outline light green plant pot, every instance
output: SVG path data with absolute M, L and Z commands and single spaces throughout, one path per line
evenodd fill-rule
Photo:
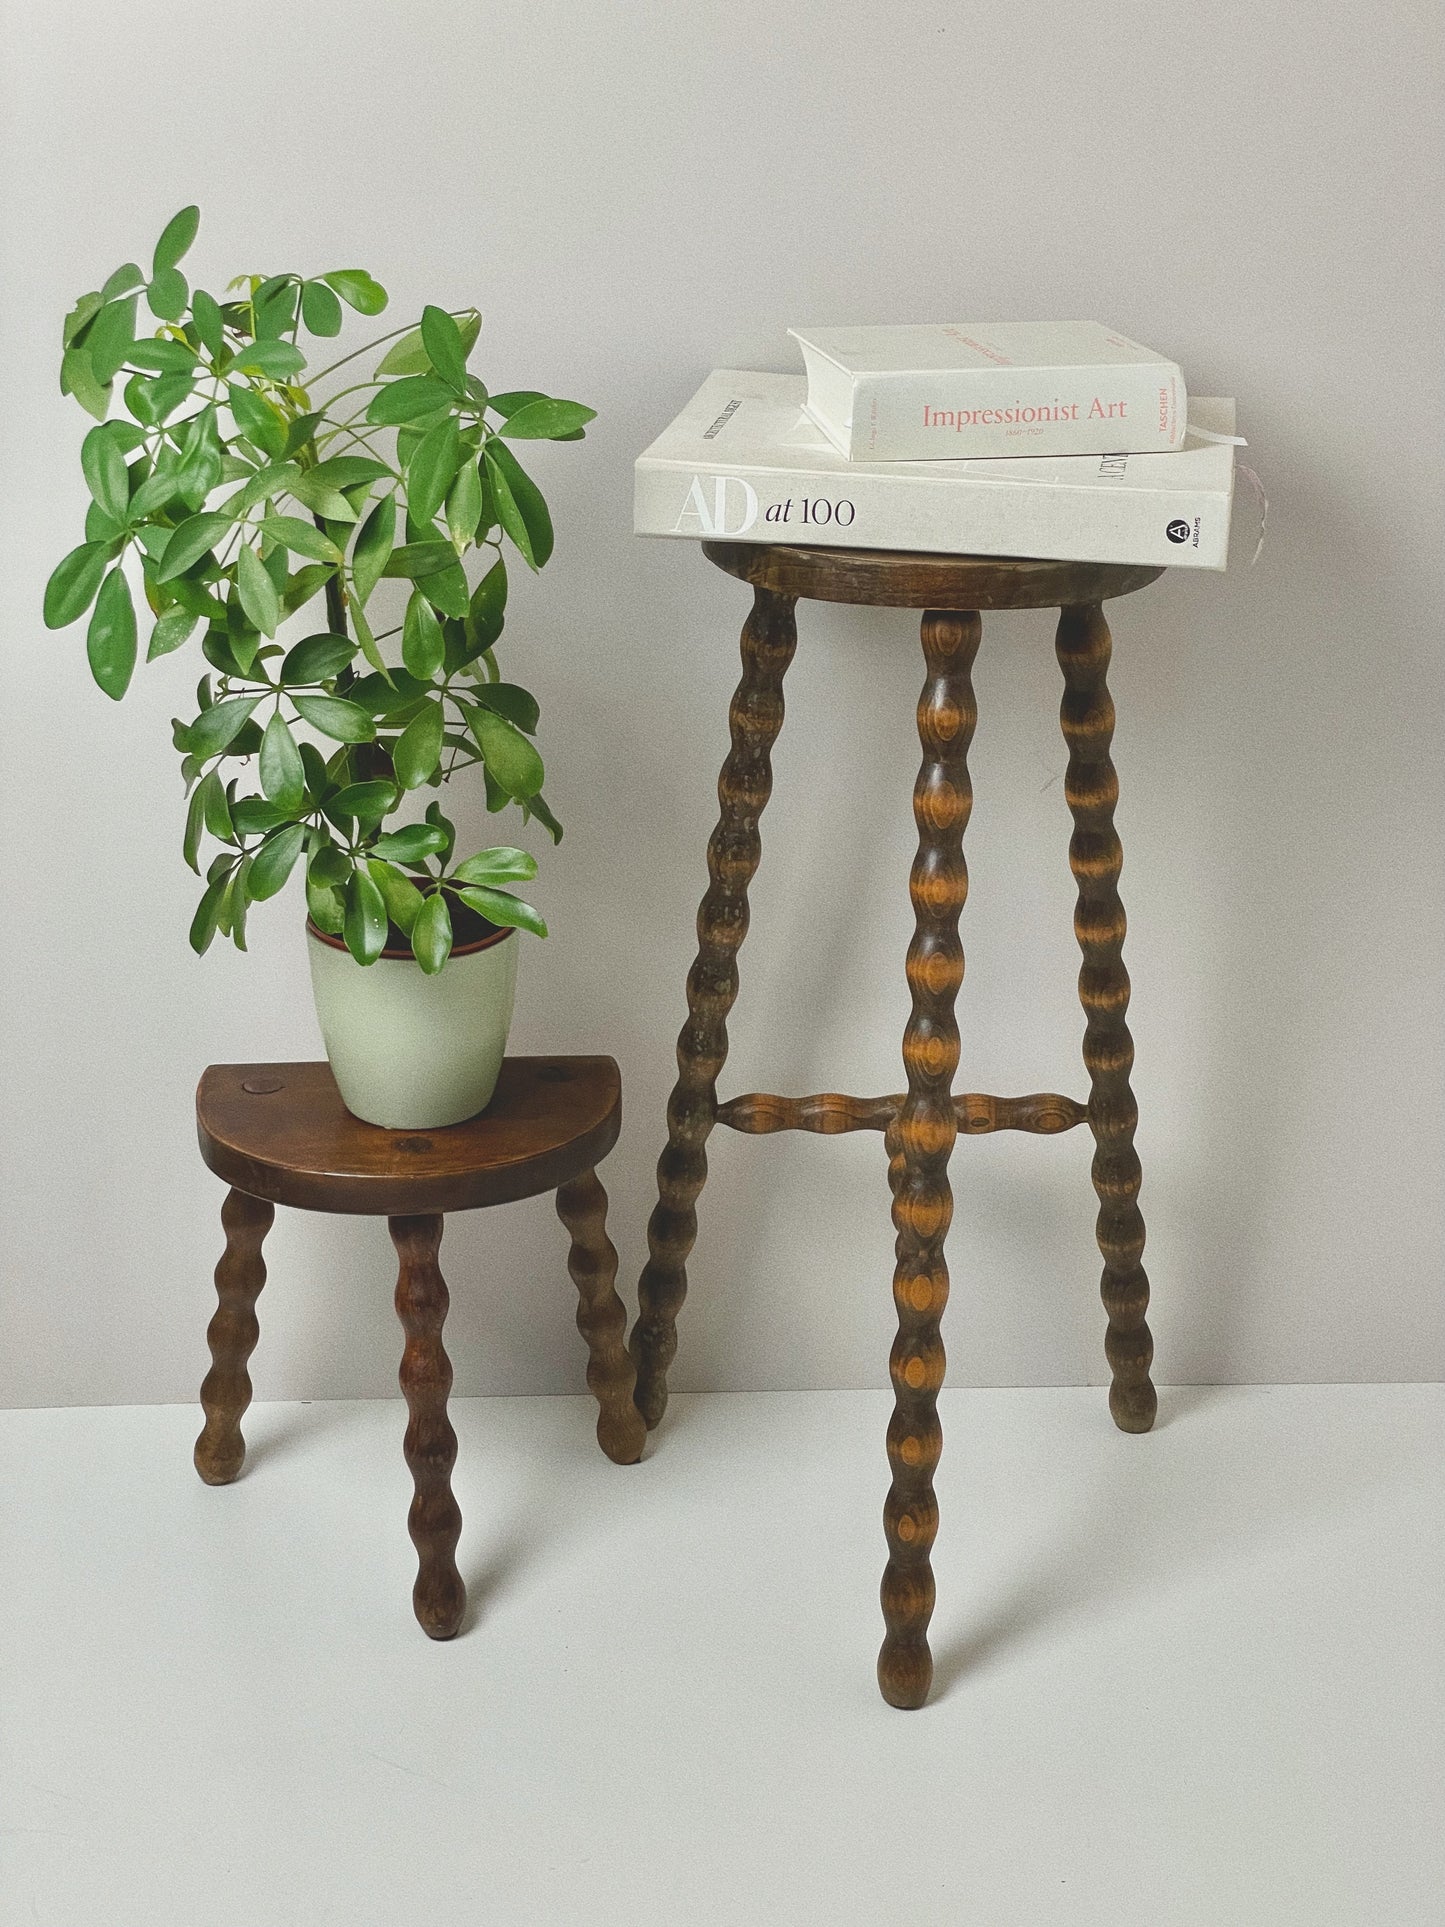
M 357 964 L 340 940 L 324 936 L 308 921 L 306 932 L 315 1003 L 328 1057 L 345 1106 L 357 1117 L 388 1129 L 439 1129 L 476 1115 L 488 1105 L 501 1070 L 513 1009 L 518 947 L 515 930 L 501 931 L 455 949 L 439 974 L 426 976 L 410 952 L 386 951 L 369 967 Z

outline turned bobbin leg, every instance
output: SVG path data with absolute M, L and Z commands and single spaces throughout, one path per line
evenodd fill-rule
M 1091 1173 L 1099 1204 L 1097 1239 L 1104 1261 L 1100 1292 L 1109 1318 L 1104 1349 L 1113 1373 L 1109 1405 L 1117 1426 L 1130 1433 L 1150 1430 L 1158 1401 L 1150 1377 L 1153 1343 L 1146 1320 L 1150 1286 L 1141 1261 L 1146 1235 L 1137 1200 L 1142 1174 L 1133 1142 L 1138 1112 L 1129 1082 L 1134 1048 L 1126 1020 L 1130 983 L 1121 957 L 1126 921 L 1117 886 L 1123 854 L 1112 820 L 1119 788 L 1110 750 L 1115 714 L 1106 679 L 1112 639 L 1100 605 L 1087 604 L 1062 608 L 1055 645 L 1066 683 L 1060 718 L 1070 754 L 1064 786 L 1075 824 L 1069 860 L 1079 890 L 1074 926 L 1084 956 L 1078 987 L 1086 1018 L 1083 1056 L 1092 1081 L 1088 1117 L 1097 1145 Z
M 403 1452 L 415 1486 L 407 1525 L 420 1562 L 413 1597 L 416 1619 L 431 1638 L 446 1639 L 458 1632 L 465 1606 L 465 1589 L 453 1558 L 461 1531 L 461 1514 L 449 1485 L 458 1445 L 446 1411 L 453 1372 L 441 1338 L 450 1298 L 436 1258 L 444 1228 L 441 1214 L 390 1217 L 387 1224 L 401 1264 L 394 1302 L 406 1336 L 399 1378 L 409 1411 Z
M 930 1553 L 938 1524 L 932 1480 L 943 1442 L 935 1404 L 946 1366 L 939 1324 L 949 1290 L 944 1245 L 953 1207 L 947 1168 L 957 1129 L 951 1086 L 960 1051 L 954 1006 L 965 968 L 957 925 L 969 884 L 961 845 L 973 798 L 965 759 L 977 718 L 970 674 L 982 631 L 978 614 L 929 611 L 921 623 L 927 674 L 917 713 L 923 759 L 913 798 L 920 843 L 909 881 L 917 925 L 906 960 L 913 1007 L 902 1045 L 908 1091 L 887 1136 L 896 1238 L 894 1293 L 899 1328 L 889 1361 L 896 1403 L 886 1440 L 893 1477 L 884 1516 L 889 1558 L 880 1590 L 887 1633 L 878 1660 L 878 1680 L 885 1700 L 901 1709 L 922 1706 L 932 1681 L 932 1660 L 926 1636 L 935 1598 Z
M 615 1289 L 618 1255 L 606 1231 L 607 1195 L 595 1171 L 586 1171 L 558 1189 L 555 1202 L 558 1216 L 571 1235 L 568 1269 L 579 1294 L 577 1325 L 589 1348 L 587 1382 L 598 1402 L 597 1438 L 605 1454 L 616 1463 L 631 1464 L 641 1457 L 647 1429 L 634 1400 L 635 1369 L 624 1343 L 627 1314 Z
M 213 1363 L 202 1384 L 200 1398 L 206 1421 L 192 1455 L 199 1475 L 207 1484 L 218 1485 L 233 1481 L 241 1470 L 246 1452 L 240 1422 L 252 1398 L 252 1386 L 246 1367 L 260 1335 L 254 1308 L 267 1276 L 262 1254 L 263 1241 L 274 1220 L 274 1205 L 232 1188 L 220 1211 L 227 1244 L 214 1274 L 219 1305 L 208 1326 L 207 1339 Z
M 743 674 L 730 708 L 731 748 L 719 778 L 720 819 L 708 845 L 709 886 L 698 912 L 699 951 L 687 981 L 688 1017 L 676 1045 L 679 1075 L 668 1105 L 669 1141 L 658 1163 L 659 1200 L 648 1226 L 649 1260 L 639 1281 L 639 1315 L 629 1342 L 637 1370 L 636 1402 L 650 1430 L 660 1421 L 667 1403 L 666 1373 L 676 1351 L 676 1319 L 686 1294 L 686 1261 L 697 1235 L 695 1204 L 707 1177 L 706 1142 L 717 1117 L 716 1081 L 728 1053 L 726 1019 L 739 989 L 736 957 L 748 929 L 748 888 L 760 861 L 759 819 L 772 789 L 770 753 L 783 722 L 783 678 L 796 646 L 795 599 L 759 587 L 741 639 Z

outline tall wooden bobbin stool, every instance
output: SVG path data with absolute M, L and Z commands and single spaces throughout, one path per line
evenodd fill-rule
M 518 1057 L 505 1060 L 494 1098 L 484 1114 L 455 1126 L 424 1132 L 388 1131 L 358 1120 L 343 1107 L 328 1063 L 212 1065 L 201 1078 L 196 1101 L 199 1144 L 206 1164 L 231 1187 L 221 1211 L 227 1246 L 214 1274 L 219 1303 L 207 1333 L 213 1363 L 200 1392 L 206 1419 L 193 1454 L 199 1475 L 210 1485 L 230 1483 L 241 1471 L 245 1449 L 239 1424 L 253 1393 L 246 1365 L 260 1335 L 254 1307 L 267 1277 L 261 1251 L 277 1203 L 322 1212 L 385 1216 L 401 1263 L 394 1301 L 406 1337 L 399 1377 L 409 1412 L 403 1451 L 415 1485 L 408 1523 L 420 1564 L 413 1594 L 416 1617 L 427 1635 L 444 1640 L 459 1631 L 466 1593 L 454 1560 L 462 1519 L 449 1483 L 458 1445 L 446 1411 L 453 1372 L 441 1338 L 450 1297 L 437 1260 L 445 1213 L 487 1207 L 550 1191 L 571 1238 L 569 1269 L 579 1294 L 578 1325 L 590 1351 L 586 1379 L 598 1402 L 597 1440 L 615 1463 L 637 1461 L 646 1432 L 633 1400 L 634 1370 L 623 1343 L 626 1315 L 615 1289 L 617 1256 L 605 1229 L 607 1198 L 593 1168 L 610 1152 L 620 1129 L 621 1097 L 617 1064 L 607 1057 Z
M 1115 714 L 1105 680 L 1111 644 L 1101 602 L 1143 588 L 1163 571 L 1153 567 L 704 542 L 703 552 L 714 565 L 754 586 L 754 606 L 741 635 L 743 675 L 731 705 L 731 749 L 719 778 L 720 819 L 708 847 L 709 886 L 698 913 L 699 950 L 687 982 L 688 1017 L 677 1043 L 679 1076 L 668 1105 L 668 1132 L 630 1348 L 637 1367 L 636 1400 L 649 1428 L 661 1420 L 707 1163 L 705 1145 L 715 1123 L 751 1133 L 884 1131 L 897 1237 L 894 1294 L 900 1324 L 889 1362 L 896 1398 L 886 1443 L 893 1476 L 884 1516 L 889 1558 L 881 1589 L 886 1632 L 877 1671 L 884 1698 L 901 1709 L 924 1704 L 933 1668 L 926 1634 L 936 1595 L 929 1556 L 938 1524 L 932 1480 L 943 1442 L 935 1403 L 946 1365 L 939 1324 L 949 1289 L 944 1247 L 953 1205 L 947 1168 L 956 1136 L 1006 1129 L 1053 1133 L 1088 1121 L 1093 1137 L 1111 1411 L 1123 1431 L 1147 1432 L 1155 1415 L 1135 1133 L 1137 1114 L 1129 1080 L 1134 1050 L 1125 1017 L 1130 984 L 1120 956 L 1126 924 L 1117 889 L 1122 857 L 1112 822 L 1118 784 L 1109 751 Z M 917 926 L 905 960 L 913 1007 L 902 1045 L 908 1092 L 868 1100 L 829 1093 L 798 1098 L 753 1093 L 719 1103 L 716 1084 L 727 1054 L 726 1020 L 739 988 L 736 958 L 749 924 L 747 892 L 760 860 L 759 820 L 771 790 L 770 752 L 783 723 L 783 678 L 796 648 L 795 603 L 802 599 L 921 610 L 926 677 L 917 713 L 923 758 L 913 797 L 920 844 L 909 882 Z M 977 717 L 969 672 L 982 634 L 979 611 L 1058 607 L 1057 652 L 1064 676 L 1062 724 L 1069 751 L 1065 793 L 1075 823 L 1069 858 L 1079 891 L 1075 927 L 1084 958 L 1078 986 L 1086 1017 L 1083 1056 L 1092 1084 L 1087 1104 L 1050 1093 L 1011 1098 L 953 1093 L 960 1043 L 953 1009 L 965 966 L 957 928 L 969 881 L 961 847 L 972 799 L 966 756 Z

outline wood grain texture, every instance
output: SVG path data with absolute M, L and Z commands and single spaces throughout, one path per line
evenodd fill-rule
M 608 1056 L 507 1057 L 492 1101 L 483 1114 L 457 1125 L 423 1132 L 387 1130 L 356 1119 L 343 1106 L 329 1065 L 323 1062 L 211 1066 L 196 1091 L 198 1139 L 204 1160 L 222 1179 L 258 1198 L 319 1211 L 382 1215 L 430 1213 L 484 1207 L 550 1191 L 599 1163 L 615 1143 L 620 1126 L 621 1086 L 617 1064 Z
M 899 1327 L 889 1361 L 896 1402 L 886 1439 L 893 1480 L 883 1513 L 889 1556 L 880 1591 L 886 1630 L 878 1661 L 878 1680 L 885 1700 L 901 1709 L 922 1706 L 932 1680 L 932 1660 L 926 1636 L 935 1598 L 930 1556 L 939 1518 L 932 1480 L 943 1445 L 936 1403 L 946 1369 L 940 1322 L 950 1286 L 943 1248 L 953 1209 L 947 1166 L 958 1129 L 951 1088 L 960 1052 L 954 1006 L 965 968 L 957 926 L 969 884 L 961 843 L 973 801 L 966 756 L 977 719 L 970 670 L 980 642 L 979 615 L 929 610 L 921 623 L 927 675 L 917 711 L 923 759 L 913 796 L 919 843 L 909 882 L 916 926 L 905 964 L 913 1004 L 902 1047 L 908 1090 L 885 1142 L 896 1148 L 891 1171 L 896 1248 L 894 1295 Z
M 202 1383 L 200 1398 L 206 1420 L 192 1454 L 197 1471 L 206 1484 L 219 1485 L 233 1481 L 243 1468 L 245 1449 L 240 1422 L 253 1396 L 247 1365 L 260 1336 L 255 1307 L 267 1275 L 262 1253 L 263 1242 L 275 1216 L 272 1204 L 231 1188 L 220 1210 L 227 1246 L 213 1273 L 219 1303 L 206 1331 L 212 1364 Z
M 1020 558 L 956 556 L 905 552 L 710 541 L 702 544 L 704 555 L 722 570 L 754 585 L 793 598 L 893 607 L 962 611 L 1047 607 L 1105 600 L 1146 586 L 1163 573 L 1161 567 Z
M 459 1630 L 465 1607 L 465 1588 L 454 1559 L 463 1521 L 449 1482 L 458 1444 L 446 1410 L 453 1372 L 441 1338 L 450 1298 L 437 1260 L 444 1222 L 439 1214 L 390 1215 L 387 1225 L 400 1262 L 394 1303 L 406 1337 L 398 1379 L 410 1414 L 404 1438 L 404 1455 L 415 1486 L 407 1525 L 420 1562 L 412 1597 L 417 1621 L 431 1638 L 448 1639 Z
M 603 1452 L 617 1464 L 632 1464 L 641 1458 L 646 1436 L 646 1426 L 634 1400 L 636 1371 L 625 1344 L 626 1313 L 615 1287 L 619 1257 L 606 1231 L 607 1195 L 595 1172 L 585 1172 L 557 1190 L 556 1211 L 570 1235 L 569 1272 L 579 1294 L 577 1325 L 588 1347 L 587 1382 L 599 1405 L 596 1434 Z
M 697 1236 L 696 1202 L 707 1176 L 706 1142 L 717 1117 L 716 1081 L 727 1056 L 727 1018 L 738 991 L 737 955 L 748 929 L 748 889 L 761 858 L 759 823 L 772 789 L 771 752 L 783 722 L 783 679 L 797 646 L 793 601 L 760 585 L 741 637 L 743 673 L 730 708 L 731 747 L 719 777 L 720 818 L 708 845 L 709 885 L 698 912 L 698 952 L 687 981 L 688 1016 L 677 1043 L 678 1077 L 667 1106 L 668 1142 L 657 1165 L 659 1198 L 648 1227 L 649 1259 L 639 1282 L 639 1314 L 629 1344 L 637 1369 L 636 1401 L 650 1430 L 660 1421 L 667 1403 L 666 1375 L 676 1351 L 676 1320 L 686 1294 L 686 1261 Z
M 1060 718 L 1070 753 L 1064 785 L 1075 828 L 1070 845 L 1070 863 L 1079 891 L 1074 925 L 1083 956 L 1078 989 L 1086 1017 L 1083 1057 L 1092 1081 L 1088 1117 L 1097 1144 L 1091 1172 L 1099 1203 L 1097 1238 L 1104 1262 L 1100 1292 L 1109 1318 L 1105 1346 L 1112 1373 L 1110 1408 L 1117 1425 L 1126 1432 L 1147 1432 L 1155 1417 L 1157 1398 L 1151 1381 L 1152 1341 L 1146 1319 L 1150 1287 L 1142 1262 L 1146 1231 L 1137 1201 L 1142 1174 L 1134 1145 L 1137 1110 L 1130 1083 L 1134 1047 L 1126 1019 L 1130 985 L 1121 955 L 1127 925 L 1118 889 L 1123 854 L 1113 821 L 1119 786 L 1110 753 L 1115 713 L 1106 682 L 1112 639 L 1101 608 L 1092 603 L 1062 608 L 1055 645 L 1066 683 Z
M 868 1099 L 827 1092 L 793 1099 L 768 1093 L 747 1093 L 718 1105 L 716 1123 L 749 1135 L 766 1135 L 786 1130 L 801 1130 L 828 1136 L 858 1130 L 885 1131 L 905 1101 L 904 1093 Z M 1057 1093 L 1038 1093 L 1012 1098 L 969 1092 L 953 1096 L 956 1126 L 960 1134 L 981 1135 L 1004 1129 L 1051 1135 L 1071 1129 L 1087 1120 L 1087 1106 Z

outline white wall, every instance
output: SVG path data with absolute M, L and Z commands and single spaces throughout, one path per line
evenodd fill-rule
M 4 1224 L 0 1402 L 189 1400 L 202 1372 L 220 1189 L 194 1152 L 190 1093 L 206 1061 L 318 1055 L 294 896 L 255 913 L 252 954 L 191 958 L 184 934 L 196 887 L 180 860 L 181 799 L 167 727 L 200 670 L 190 654 L 146 671 L 117 710 L 89 684 L 81 629 L 52 637 L 38 621 L 42 583 L 82 520 L 81 413 L 55 389 L 59 317 L 189 198 L 204 208 L 193 272 L 212 288 L 237 270 L 367 265 L 390 287 L 399 320 L 430 299 L 487 311 L 479 365 L 493 385 L 539 385 L 597 405 L 589 441 L 539 458 L 560 531 L 556 562 L 517 590 L 507 654 L 542 696 L 550 792 L 570 831 L 538 887 L 555 935 L 526 954 L 516 1049 L 612 1049 L 625 1072 L 625 1135 L 605 1170 L 629 1298 L 639 1264 L 746 594 L 689 546 L 630 537 L 630 461 L 715 362 L 787 361 L 789 321 L 1094 314 L 1180 357 L 1195 392 L 1234 393 L 1272 504 L 1267 549 L 1252 572 L 1247 517 L 1228 576 L 1182 572 L 1113 608 L 1130 972 L 1160 1378 L 1168 1381 L 1427 1378 L 1440 1373 L 1439 723 L 1438 258 L 1438 10 L 1426 0 L 1153 4 L 701 5 L 255 0 L 237 16 L 54 0 L 7 10 L 5 291 Z M 909 616 L 805 607 L 725 1089 L 898 1089 L 919 652 Z M 717 1137 L 675 1384 L 682 1388 L 885 1384 L 891 1244 L 880 1140 Z M 1046 615 L 990 619 L 980 661 L 961 1082 L 968 1088 L 1082 1090 L 1056 668 Z M 1080 1383 L 1102 1375 L 1086 1140 L 961 1142 L 947 1335 L 956 1383 Z M 381 1225 L 281 1215 L 254 1376 L 261 1396 L 385 1394 L 395 1386 L 390 1251 Z M 452 1224 L 446 1242 L 459 1392 L 561 1390 L 581 1385 L 560 1230 L 545 1199 Z

